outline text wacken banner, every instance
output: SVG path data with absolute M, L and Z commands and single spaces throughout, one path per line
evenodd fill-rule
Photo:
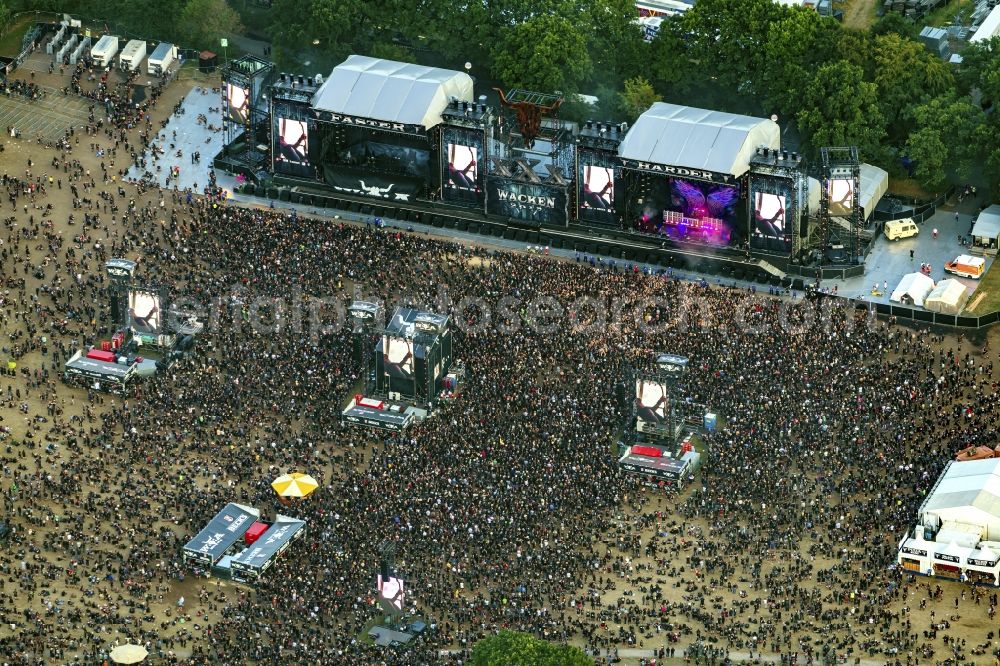
M 416 125 L 340 114 L 324 111 L 314 110 L 313 113 L 318 120 L 337 124 L 368 128 L 376 130 L 408 134 L 425 135 L 427 130 L 421 125 Z
M 621 161 L 623 168 L 686 179 L 700 180 L 718 183 L 733 183 L 737 180 L 732 174 L 728 174 L 699 169 L 673 166 L 635 160 L 623 159 Z
M 567 204 L 568 200 L 568 187 L 564 185 L 525 182 L 504 177 L 491 176 L 487 178 L 487 212 L 525 222 L 555 225 L 566 225 L 568 220 Z

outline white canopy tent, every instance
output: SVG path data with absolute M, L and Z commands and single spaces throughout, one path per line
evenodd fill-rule
M 685 168 L 705 170 L 737 177 L 749 170 L 749 161 L 757 148 L 762 146 L 773 149 L 780 149 L 780 131 L 778 125 L 770 120 L 658 102 L 652 105 L 629 130 L 619 149 L 619 156 L 624 159 Z
M 968 300 L 969 294 L 966 286 L 956 279 L 946 279 L 939 282 L 925 298 L 924 307 L 929 310 L 940 313 L 956 315 L 961 312 Z
M 335 68 L 312 98 L 315 110 L 376 120 L 422 126 L 428 129 L 441 123 L 441 115 L 451 99 L 468 102 L 473 100 L 473 80 L 466 73 L 356 55 L 351 56 Z
M 860 202 L 864 217 L 866 221 L 872 214 L 876 206 L 888 189 L 888 172 L 874 165 L 863 163 L 860 167 Z
M 1000 237 L 1000 205 L 994 204 L 980 212 L 974 224 L 971 234 L 973 238 L 974 245 L 979 248 L 996 249 L 998 246 L 998 237 Z
M 1000 537 L 1000 459 L 994 458 L 974 461 L 951 462 L 922 506 L 922 523 L 926 525 L 943 525 L 952 522 L 976 526 L 982 531 L 982 539 L 992 541 Z
M 916 272 L 905 275 L 892 293 L 890 299 L 893 302 L 923 306 L 927 296 L 933 289 L 935 285 L 933 279 L 922 273 Z

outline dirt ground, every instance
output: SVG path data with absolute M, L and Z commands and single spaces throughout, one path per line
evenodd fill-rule
M 843 24 L 848 28 L 856 30 L 867 30 L 876 21 L 876 8 L 879 4 L 881 0 L 847 0 L 847 2 L 841 3 L 836 3 L 844 12 L 844 17 Z
M 730 608 L 750 600 L 766 598 L 767 590 L 752 589 L 745 578 L 730 582 L 732 587 L 714 583 L 690 563 L 680 571 L 686 559 L 694 556 L 700 537 L 712 528 L 704 521 L 690 521 L 685 534 L 672 525 L 671 504 L 679 501 L 651 491 L 632 499 L 622 511 L 621 532 L 604 535 L 605 545 L 622 561 L 622 573 L 612 575 L 614 588 L 600 591 L 603 607 L 627 606 L 642 595 L 641 588 L 662 582 L 664 599 L 678 603 L 697 595 L 701 585 L 711 586 L 711 603 Z M 12 603 L 6 622 L 0 624 L 0 639 L 17 634 L 10 626 L 25 609 L 32 609 L 49 623 L 59 623 L 59 613 L 77 610 L 101 614 L 127 600 L 128 581 L 110 581 L 75 558 L 34 550 L 8 553 L 0 577 L 0 590 Z M 116 404 L 110 396 L 89 405 L 84 391 L 69 388 L 54 379 L 45 386 L 31 388 L 26 374 L 0 380 L 0 424 L 9 429 L 7 436 L 22 442 L 31 430 L 36 444 L 28 453 L 7 448 L 7 456 L 19 455 L 26 466 L 36 455 L 57 476 L 60 461 L 80 454 L 49 432 L 51 420 L 41 421 L 51 404 L 62 411 L 61 420 L 82 425 Z M 198 633 L 206 620 L 214 622 L 227 596 L 251 593 L 241 586 L 189 578 L 182 581 L 165 579 L 157 586 L 158 598 L 145 609 L 132 608 L 133 626 L 93 625 L 92 630 L 106 635 L 108 643 L 131 636 L 134 627 L 156 628 L 162 637 Z M 921 608 L 920 601 L 929 595 L 921 578 L 890 611 L 908 614 L 915 628 L 925 628 L 935 619 L 952 616 L 950 634 L 966 639 L 970 646 L 988 642 L 987 635 L 998 628 L 987 616 L 987 604 L 977 604 L 968 586 L 934 581 L 945 589 L 941 598 Z M 79 508 L 50 500 L 42 490 L 30 523 L 32 543 L 55 539 L 78 543 L 83 535 L 103 535 L 102 548 L 112 552 L 120 546 L 110 525 L 100 525 Z M 10 174 L 48 174 L 50 161 L 58 153 L 26 137 L 15 139 L 5 137 L 0 169 Z M 55 186 L 37 204 L 52 204 L 52 230 L 68 238 L 79 233 L 79 227 L 68 223 L 73 201 L 68 188 Z M 23 341 L 23 325 L 16 312 L 31 312 L 30 304 L 13 302 L 9 290 L 2 306 L 6 313 L 0 320 L 0 339 L 5 357 L 12 346 Z M 94 142 L 109 150 L 107 138 L 78 136 L 72 155 L 97 174 L 103 158 L 115 171 L 128 167 L 125 157 L 100 157 L 87 145 Z M 188 81 L 170 85 L 153 114 L 155 127 L 196 83 Z M 0 211 L 0 218 L 11 214 L 17 219 L 0 232 L 9 250 L 16 229 L 43 211 L 29 207 Z M 17 252 L 26 253 L 52 277 L 56 258 L 47 256 L 44 245 L 23 243 Z M 66 334 L 50 333 L 52 341 L 79 342 L 90 335 L 91 321 L 71 325 Z M 979 355 L 984 339 L 950 336 L 944 346 Z M 48 355 L 37 352 L 18 358 L 18 369 L 36 370 L 49 364 Z M 80 480 L 81 496 L 93 491 L 104 502 L 114 503 L 114 493 L 86 478 Z M 665 632 L 640 635 L 635 648 L 648 649 L 665 646 Z M 36 72 L 35 81 L 56 89 L 65 86 L 69 76 Z M 637 535 L 642 545 L 657 542 L 657 554 L 649 557 L 621 544 Z M 854 0 L 849 17 L 869 16 L 872 0 Z M 116 231 L 110 239 L 95 235 L 75 247 L 84 257 L 95 243 L 110 243 Z M 763 562 L 764 572 L 788 565 L 792 552 Z M 637 534 L 627 531 L 637 516 L 646 516 L 650 525 Z M 114 465 L 113 452 L 87 452 L 106 465 Z M 991 347 L 1000 348 L 1000 329 L 993 328 L 988 334 Z M 669 576 L 662 571 L 657 559 L 677 563 Z M 832 567 L 836 562 L 819 558 L 811 563 L 818 569 Z M 172 527 L 169 515 L 146 530 Z M 26 275 L 29 294 L 41 283 L 31 274 Z M 969 658 L 982 665 L 993 664 L 992 655 Z M 947 655 L 938 641 L 936 656 L 925 664 L 942 659 Z M 2 400 L 8 388 L 21 394 L 17 400 Z M 622 624 L 610 619 L 606 630 L 613 635 Z M 0 491 L 10 492 L 10 482 L 0 478 Z M 118 484 L 129 470 L 118 470 L 115 476 Z M 684 636 L 678 647 L 691 642 L 691 636 Z M 176 648 L 179 655 L 190 651 L 186 646 Z M 182 610 L 177 606 L 181 596 L 186 600 Z M 639 659 L 626 659 L 625 664 L 637 664 Z M 151 201 L 157 192 L 146 194 Z M 100 268 L 91 260 L 91 269 Z

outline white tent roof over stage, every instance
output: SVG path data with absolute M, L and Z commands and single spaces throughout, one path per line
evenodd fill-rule
M 699 169 L 738 176 L 749 170 L 749 161 L 758 146 L 780 149 L 780 130 L 776 123 L 770 120 L 659 102 L 642 114 L 627 134 L 619 149 L 619 154 L 623 159 L 694 169 Z
M 383 121 L 433 127 L 441 122 L 441 114 L 453 97 L 461 101 L 473 101 L 473 80 L 466 73 L 356 55 L 352 55 L 334 69 L 314 95 L 313 106 L 316 110 Z

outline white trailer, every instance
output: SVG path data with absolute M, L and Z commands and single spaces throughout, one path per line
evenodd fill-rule
M 115 55 L 118 51 L 118 37 L 110 35 L 103 35 L 91 51 L 91 55 L 96 64 L 100 67 L 106 67 L 111 64 Z
M 146 42 L 142 40 L 131 40 L 126 45 L 119 58 L 120 68 L 125 72 L 133 71 L 139 68 L 146 55 Z
M 147 74 L 152 75 L 161 76 L 167 72 L 177 55 L 177 46 L 167 43 L 160 43 L 150 55 L 147 61 Z

